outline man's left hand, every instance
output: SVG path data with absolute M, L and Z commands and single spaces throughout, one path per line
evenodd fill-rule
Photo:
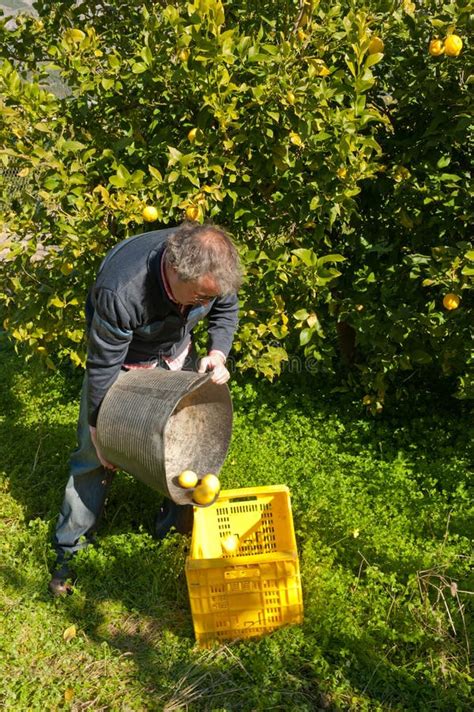
M 225 365 L 226 360 L 224 354 L 216 351 L 217 352 L 211 352 L 205 357 L 201 359 L 198 370 L 198 373 L 206 373 L 207 371 L 211 371 L 211 381 L 219 385 L 225 384 L 230 379 L 230 374 Z

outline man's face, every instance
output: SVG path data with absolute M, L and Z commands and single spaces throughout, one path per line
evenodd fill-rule
M 169 278 L 170 286 L 174 297 L 177 302 L 183 305 L 206 305 L 211 300 L 219 295 L 219 289 L 214 279 L 209 275 L 204 276 L 197 280 L 187 281 L 182 281 L 174 270 L 171 268 Z

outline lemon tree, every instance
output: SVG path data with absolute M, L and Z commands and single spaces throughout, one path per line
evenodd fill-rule
M 338 375 L 343 383 L 369 397 L 371 409 L 382 410 L 386 392 L 402 394 L 408 378 L 428 373 L 452 379 L 459 395 L 470 393 L 468 333 L 473 254 L 468 245 L 468 88 L 466 75 L 468 6 L 459 0 L 441 8 L 434 0 L 425 0 L 421 13 L 412 2 L 289 2 L 250 6 L 246 1 L 196 0 L 187 3 L 99 4 L 37 1 L 38 17 L 19 16 L 13 25 L 0 27 L 4 59 L 0 62 L 0 83 L 3 99 L 0 133 L 0 198 L 5 227 L 0 266 L 3 287 L 0 296 L 3 327 L 25 353 L 38 356 L 52 367 L 64 358 L 84 363 L 82 302 L 105 251 L 126 236 L 188 220 L 212 219 L 231 228 L 238 241 L 246 267 L 241 324 L 234 350 L 240 369 L 251 369 L 271 379 L 291 365 Z M 459 308 L 446 310 L 442 298 L 450 292 L 460 296 Z M 52 92 L 57 77 L 63 90 Z

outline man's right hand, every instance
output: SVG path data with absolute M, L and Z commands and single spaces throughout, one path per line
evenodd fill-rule
M 116 466 L 106 460 L 101 453 L 97 443 L 96 427 L 89 425 L 90 432 L 92 441 L 96 451 L 97 456 L 99 460 L 103 467 L 107 469 L 116 470 Z

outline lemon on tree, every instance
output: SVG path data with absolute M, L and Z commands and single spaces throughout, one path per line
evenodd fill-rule
M 186 208 L 185 214 L 187 220 L 194 221 L 198 220 L 200 213 L 199 207 L 195 205 L 191 205 Z
M 188 133 L 188 139 L 192 144 L 196 140 L 198 132 L 198 128 L 192 128 Z
M 460 53 L 462 49 L 463 45 L 462 38 L 455 34 L 450 34 L 445 38 L 444 46 L 445 54 L 450 57 L 457 57 Z
M 445 50 L 443 41 L 439 39 L 435 38 L 430 41 L 428 50 L 430 55 L 437 57 L 443 54 Z
M 198 478 L 197 474 L 193 471 L 188 469 L 180 473 L 178 477 L 178 482 L 180 486 L 187 489 L 192 488 L 196 486 L 198 482 Z
M 384 49 L 384 44 L 383 40 L 379 37 L 374 35 L 371 39 L 368 48 L 368 54 L 372 55 L 378 53 L 383 53 Z
M 143 209 L 142 214 L 144 221 L 149 222 L 153 222 L 157 220 L 158 216 L 158 210 L 153 206 L 148 205 Z
M 454 310 L 458 308 L 460 303 L 460 297 L 453 293 L 449 293 L 444 296 L 443 301 L 443 306 L 448 310 Z

